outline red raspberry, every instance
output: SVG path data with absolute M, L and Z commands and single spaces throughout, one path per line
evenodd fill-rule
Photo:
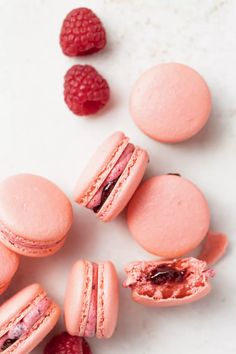
M 63 23 L 60 35 L 60 44 L 64 54 L 70 56 L 75 56 L 91 54 L 96 52 L 104 48 L 106 44 L 106 35 L 105 30 L 100 20 L 90 9 L 84 8 L 79 8 L 71 11 L 66 17 Z
M 70 335 L 66 332 L 64 332 L 59 335 L 52 338 L 51 340 L 46 346 L 44 350 L 44 354 L 92 354 L 92 353 L 88 344 L 85 340 L 84 338 Z
M 92 66 L 88 65 L 73 65 L 67 72 L 65 76 L 64 87 L 64 98 L 66 103 L 71 111 L 78 115 L 88 115 L 96 113 L 100 109 L 106 104 L 109 99 L 110 94 L 110 90 L 107 82 Z

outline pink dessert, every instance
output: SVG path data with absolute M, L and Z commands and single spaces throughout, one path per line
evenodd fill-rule
M 31 352 L 38 344 L 50 331 L 55 325 L 58 320 L 60 312 L 59 308 L 52 300 L 48 298 L 44 290 L 38 284 L 34 284 L 23 289 L 3 304 L 0 306 L 0 352 L 4 352 L 4 354 L 9 354 L 13 353 L 26 354 Z
M 125 207 L 131 198 L 141 181 L 145 172 L 148 162 L 148 155 L 146 151 L 136 146 L 129 142 L 129 138 L 125 136 L 123 132 L 115 132 L 103 142 L 92 157 L 78 180 L 74 193 L 74 200 L 80 205 L 86 207 L 95 212 L 98 218 L 105 222 L 115 219 L 118 215 Z
M 79 260 L 72 267 L 68 280 L 64 309 L 65 313 L 65 323 L 67 331 L 70 335 L 82 337 L 91 337 L 96 335 L 97 338 L 111 338 L 116 327 L 117 321 L 119 302 L 118 280 L 116 271 L 114 265 L 108 261 L 95 263 L 84 260 Z
M 119 178 L 125 169 L 132 155 L 135 148 L 133 144 L 129 143 L 125 149 L 115 165 L 99 189 L 91 200 L 87 205 L 86 207 L 90 209 L 93 209 L 95 213 L 99 211 L 106 200 L 110 194 Z
M 6 349 L 12 344 L 29 331 L 33 326 L 43 315 L 48 309 L 50 307 L 51 301 L 46 297 L 40 301 L 35 307 L 31 309 L 31 311 L 27 314 L 15 325 L 2 337 L 0 339 L 0 352 L 4 351 Z
M 0 183 L 0 240 L 6 247 L 24 256 L 37 257 L 49 256 L 58 251 L 64 244 L 71 226 L 73 217 L 72 207 L 70 202 L 66 196 L 55 184 L 44 178 L 39 176 L 28 174 L 18 174 L 20 175 L 11 176 Z
M 0 295 L 5 292 L 9 285 L 10 285 L 11 281 L 17 270 L 19 265 L 19 256 L 7 248 L 2 244 L 0 242 L 0 260 L 1 264 L 0 269 Z
M 203 247 L 198 257 L 199 260 L 205 261 L 208 265 L 212 265 L 222 258 L 226 251 L 229 243 L 227 236 L 221 233 L 214 233 L 210 231 L 207 235 L 205 240 L 204 241 Z
M 215 274 L 213 270 L 208 268 L 206 262 L 201 261 L 190 256 L 189 258 L 179 259 L 168 261 L 136 262 L 129 264 L 126 268 L 127 278 L 123 285 L 126 288 L 131 288 L 133 300 L 139 303 L 146 305 L 160 307 L 174 306 L 192 302 L 197 300 L 208 294 L 211 289 L 210 285 L 208 281 Z

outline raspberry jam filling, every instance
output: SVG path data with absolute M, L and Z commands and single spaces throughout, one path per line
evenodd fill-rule
M 97 192 L 91 200 L 87 205 L 86 207 L 93 210 L 96 213 L 98 213 L 108 198 L 115 186 L 120 177 L 128 164 L 133 153 L 135 148 L 134 145 L 129 143 L 123 152 L 113 168 Z
M 34 325 L 44 314 L 48 309 L 51 303 L 51 301 L 46 297 L 43 299 L 30 310 L 23 318 L 15 325 L 5 334 L 0 338 L 0 352 L 4 352 L 7 349 L 18 340 L 18 339 L 31 330 Z
M 140 296 L 149 297 L 158 300 L 173 298 L 182 298 L 190 296 L 206 286 L 209 278 L 214 276 L 214 271 L 210 269 L 207 269 L 207 263 L 192 257 L 188 258 L 162 262 L 138 262 L 132 263 L 126 267 L 127 278 L 123 285 L 125 287 L 130 287 L 134 292 Z
M 168 282 L 172 282 L 179 283 L 183 281 L 186 275 L 187 271 L 187 269 L 179 270 L 166 264 L 162 264 L 160 265 L 155 268 L 147 275 L 146 279 L 152 283 L 156 285 L 162 285 Z

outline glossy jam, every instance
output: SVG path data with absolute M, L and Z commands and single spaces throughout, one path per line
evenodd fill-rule
M 118 181 L 119 177 L 118 178 L 110 182 L 108 182 L 108 183 L 104 188 L 102 193 L 101 202 L 98 206 L 97 206 L 92 210 L 96 213 L 100 211 L 98 210 L 100 210 L 102 206 L 105 202 L 114 188 L 117 181 Z
M 186 269 L 181 270 L 177 270 L 176 268 L 168 266 L 167 264 L 163 264 L 158 266 L 150 272 L 147 276 L 147 280 L 156 285 L 163 285 L 167 283 L 178 283 L 182 282 L 185 278 L 186 273 Z

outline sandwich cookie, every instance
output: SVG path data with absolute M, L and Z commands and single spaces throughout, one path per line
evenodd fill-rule
M 125 207 L 143 178 L 148 162 L 148 155 L 146 151 L 130 143 L 128 138 L 121 132 L 116 132 L 109 137 L 105 141 L 98 149 L 89 162 L 86 168 L 80 177 L 74 192 L 74 198 L 77 203 L 90 209 L 103 221 L 106 222 L 114 219 Z
M 6 354 L 26 354 L 31 352 L 53 328 L 59 319 L 60 311 L 58 306 L 49 298 L 44 290 L 37 284 L 33 284 L 20 291 L 4 303 L 0 308 L 0 352 Z
M 55 253 L 63 246 L 72 223 L 72 207 L 70 202 L 64 193 L 54 184 L 48 180 L 42 177 L 28 174 L 22 174 L 9 177 L 0 184 L 0 239 L 3 244 L 17 253 L 27 256 L 38 257 L 48 256 Z
M 73 266 L 69 276 L 66 293 L 64 310 L 65 314 L 65 320 L 66 328 L 69 334 L 84 337 L 92 337 L 96 335 L 97 338 L 110 338 L 114 332 L 117 322 L 119 302 L 118 285 L 118 280 L 116 271 L 114 266 L 110 261 L 94 263 L 83 260 L 79 260 Z

